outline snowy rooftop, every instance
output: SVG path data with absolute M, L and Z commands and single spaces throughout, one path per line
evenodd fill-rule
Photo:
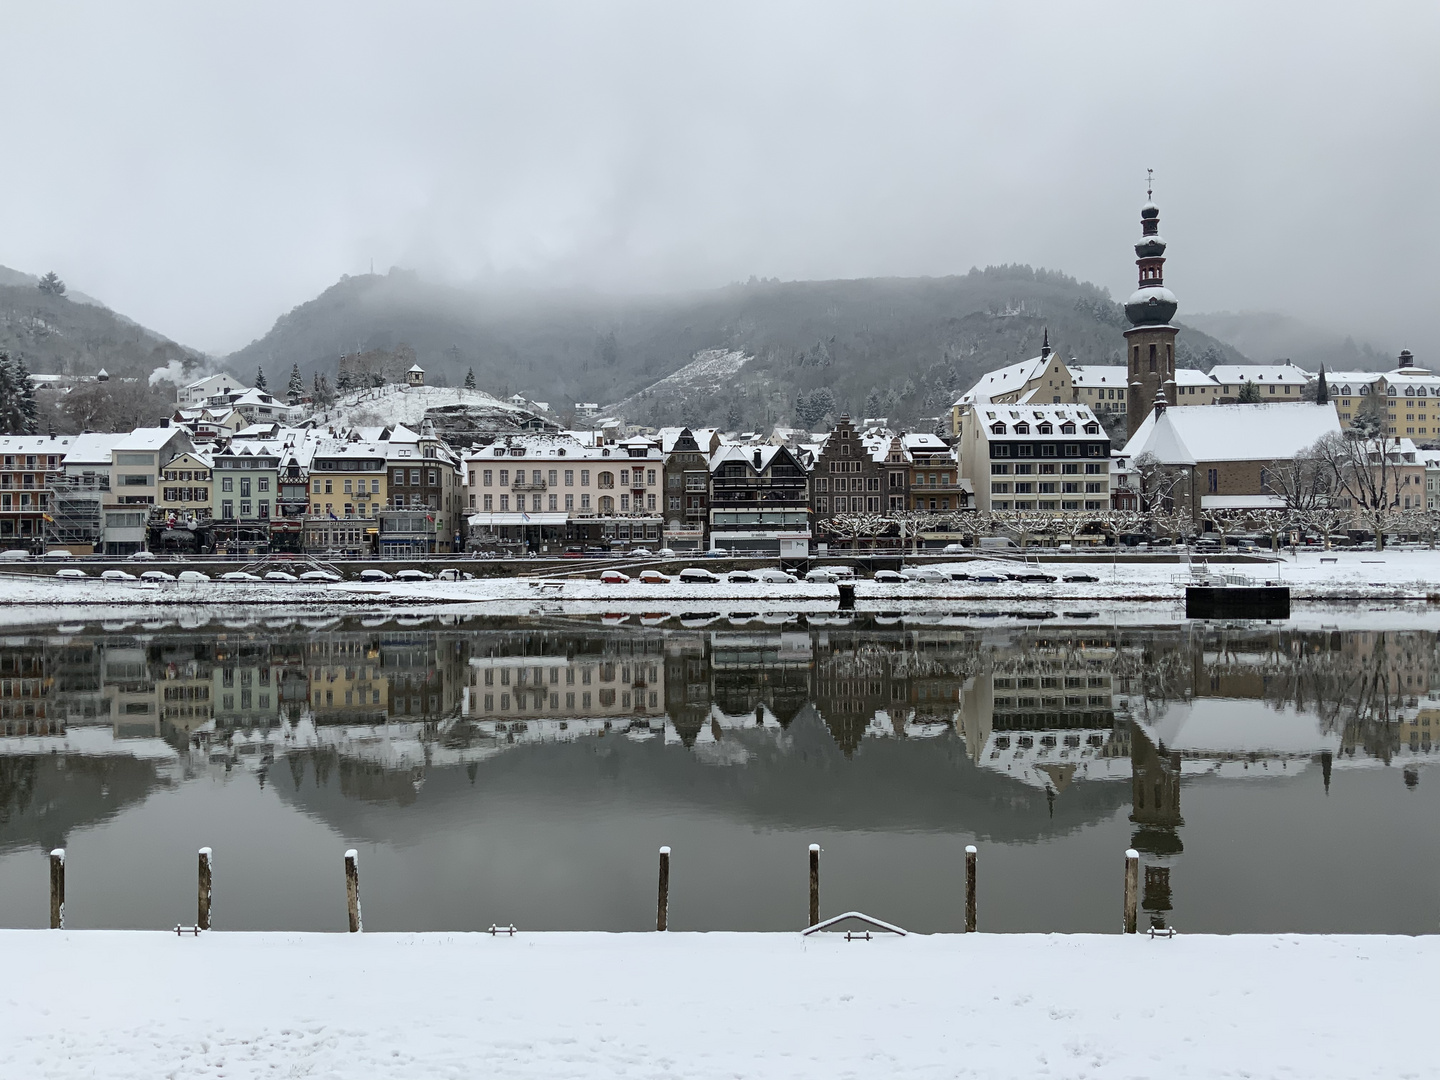
M 160 449 L 177 436 L 187 438 L 184 430 L 177 427 L 137 428 L 130 432 L 122 434 L 119 441 L 112 447 L 118 451 L 139 451 Z
M 1111 366 L 1105 365 L 1071 365 L 1069 369 L 1075 386 L 1083 388 L 1125 386 L 1127 381 L 1127 369 L 1122 365 Z
M 1222 384 L 1237 384 L 1246 382 L 1269 383 L 1276 383 L 1284 385 L 1306 386 L 1314 376 L 1291 363 L 1276 365 L 1215 365 L 1209 373 L 1212 379 Z
M 954 403 L 960 406 L 971 404 L 1018 392 L 1033 380 L 1044 374 L 1047 368 L 1053 363 L 1057 371 L 1066 367 L 1057 354 L 1052 354 L 1048 357 L 1038 356 L 984 375 Z
M 1166 464 L 1196 464 L 1200 462 L 1274 460 L 1290 459 L 1325 435 L 1341 431 L 1333 406 L 1294 402 L 1270 404 L 1243 404 L 1196 407 L 1177 406 L 1166 409 L 1158 418 L 1152 410 L 1122 452 L 1131 459 L 1149 451 Z

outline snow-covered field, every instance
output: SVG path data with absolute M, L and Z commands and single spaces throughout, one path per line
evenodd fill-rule
M 1424 1006 L 1427 964 L 1440 958 L 1440 938 L 1330 937 L 915 936 L 861 941 L 793 934 L 526 934 L 511 937 L 464 934 L 206 934 L 196 938 L 141 932 L 0 931 L 0 949 L 13 976 L 0 1017 L 0 1075 L 17 1078 L 198 1078 L 321 1077 L 393 1080 L 500 1078 L 947 1078 L 1386 1078 L 1437 1076 L 1440 1065 L 1423 1032 L 1398 1024 L 1400 1003 Z
M 681 582 L 605 584 L 593 578 L 479 578 L 472 581 L 317 585 L 253 583 L 180 583 L 102 582 L 95 578 L 66 580 L 13 574 L 0 578 L 0 604 L 281 604 L 474 603 L 548 601 L 597 601 L 631 607 L 680 601 L 835 602 L 839 592 L 830 584 L 690 584 Z M 1193 569 L 1185 564 L 1126 561 L 1049 562 L 1041 563 L 994 559 L 932 564 L 938 569 L 971 575 L 1039 572 L 1055 576 L 1056 582 L 1033 583 L 961 580 L 931 583 L 886 584 L 861 578 L 856 584 L 856 600 L 881 605 L 898 601 L 956 600 L 1057 601 L 1181 600 Z M 1291 586 L 1293 599 L 1425 599 L 1440 592 L 1440 551 L 1306 553 L 1270 563 L 1213 563 L 1214 570 L 1242 575 L 1258 583 L 1270 581 Z M 1064 581 L 1066 577 L 1088 576 L 1095 581 Z

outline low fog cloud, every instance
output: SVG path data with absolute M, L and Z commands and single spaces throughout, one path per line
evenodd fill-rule
M 1431 315 L 1440 214 L 1431 192 L 1440 115 L 1432 58 L 1440 17 L 1435 5 L 977 5 L 349 4 L 8 5 L 1 87 L 14 135 L 0 180 L 0 263 L 38 273 L 54 267 L 72 284 L 161 332 L 203 349 L 235 349 L 340 276 L 400 264 L 453 283 L 563 285 L 647 291 L 711 286 L 756 275 L 783 279 L 952 273 L 998 261 L 1042 264 L 1129 293 L 1146 167 L 1153 167 L 1171 258 L 1167 275 L 1185 310 L 1266 309 L 1291 313 L 1440 361 Z

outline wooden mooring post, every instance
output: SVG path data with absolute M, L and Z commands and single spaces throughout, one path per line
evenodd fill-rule
M 965 850 L 966 877 L 965 896 L 965 933 L 976 933 L 977 925 L 977 901 L 976 897 L 977 857 L 977 848 L 971 844 Z
M 357 933 L 362 931 L 361 907 L 359 894 L 358 853 L 354 848 L 346 851 L 344 857 L 348 907 L 348 932 Z
M 1124 902 L 1124 933 L 1133 934 L 1137 932 L 1138 899 L 1139 895 L 1139 853 L 1133 849 L 1127 849 L 1125 853 Z
M 809 847 L 809 916 L 808 926 L 813 926 L 819 922 L 819 866 L 820 846 L 812 843 Z
M 203 846 L 198 852 L 198 877 L 197 920 L 196 925 L 199 930 L 207 930 L 211 929 L 212 885 L 212 848 Z
M 58 848 L 49 852 L 50 888 L 50 929 L 63 929 L 64 921 L 65 887 L 65 849 Z
M 657 932 L 665 932 L 668 927 L 668 902 L 671 850 L 669 846 L 664 846 L 659 849 L 658 898 L 656 928 Z

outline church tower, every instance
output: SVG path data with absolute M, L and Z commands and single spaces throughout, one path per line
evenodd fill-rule
M 1166 244 L 1158 232 L 1159 208 L 1149 200 L 1153 190 L 1147 187 L 1147 203 L 1141 208 L 1142 239 L 1135 247 L 1139 271 L 1138 286 L 1125 305 L 1126 316 L 1132 325 L 1126 330 L 1128 377 L 1128 435 L 1132 437 L 1151 412 L 1162 392 L 1164 402 L 1176 403 L 1174 348 L 1177 328 L 1170 324 L 1178 306 L 1175 296 L 1163 283 Z

